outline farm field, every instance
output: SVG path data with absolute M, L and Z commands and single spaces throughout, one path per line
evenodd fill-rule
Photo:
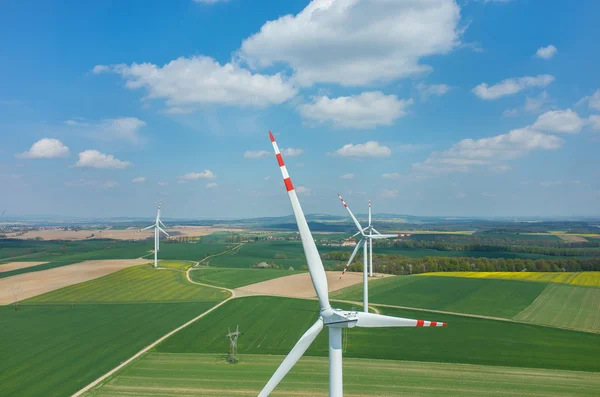
M 185 272 L 169 269 L 155 269 L 150 265 L 142 265 L 119 271 L 104 277 L 68 287 L 31 298 L 24 303 L 54 303 L 58 302 L 77 303 L 94 303 L 117 302 L 121 303 L 136 302 L 216 302 L 225 299 L 230 295 L 227 291 L 192 284 L 187 281 Z
M 536 281 L 558 283 L 562 283 L 585 286 L 600 286 L 600 272 L 438 272 L 436 273 L 426 273 L 418 275 L 420 276 L 433 276 L 458 277 L 484 279 L 506 279 L 524 281 Z
M 542 283 L 525 283 L 518 281 L 504 280 L 456 278 L 444 277 L 397 276 L 383 279 L 371 279 L 369 287 L 369 300 L 371 304 L 385 304 L 481 315 L 505 318 L 511 318 L 530 305 L 547 286 Z M 362 285 L 357 285 L 332 294 L 332 299 L 362 301 Z
M 439 328 L 354 329 L 347 330 L 346 357 L 440 362 L 519 367 L 590 371 L 600 371 L 600 362 L 596 359 L 600 353 L 600 335 L 525 324 L 387 308 L 381 308 L 384 314 L 404 317 L 447 322 L 449 327 Z M 267 354 L 286 355 L 302 334 L 316 321 L 318 308 L 317 301 L 266 297 L 247 297 L 229 301 L 203 318 L 156 346 L 155 351 L 163 353 L 201 353 L 224 354 L 228 348 L 228 342 L 224 336 L 227 328 L 238 325 L 243 335 L 239 340 L 239 351 L 243 354 Z M 327 332 L 322 332 L 307 352 L 307 356 L 328 356 Z M 345 308 L 349 305 L 338 305 Z
M 202 240 L 200 242 L 192 243 L 168 243 L 162 242 L 160 246 L 159 258 L 161 259 L 178 260 L 199 261 L 207 256 L 224 251 L 235 246 L 235 244 L 215 243 L 203 243 Z M 149 253 L 149 257 L 153 255 L 153 253 Z
M 286 276 L 297 273 L 284 270 L 266 269 L 238 269 L 216 268 L 200 266 L 190 272 L 190 277 L 193 281 L 228 288 L 236 288 L 264 281 Z
M 179 270 L 184 271 L 195 264 L 196 262 L 181 260 L 159 260 L 158 265 L 159 268 L 165 268 Z
M 572 328 L 590 331 L 600 331 L 600 288 L 580 287 L 570 285 L 554 284 L 550 284 L 546 288 L 531 305 L 514 317 L 516 320 L 568 328 Z
M 0 358 L 0 375 L 1 395 L 6 396 L 33 397 L 41 396 L 52 397 L 68 396 L 88 384 L 163 335 L 212 307 L 217 302 L 195 302 L 191 303 L 116 304 L 74 304 L 38 305 L 22 304 L 19 311 L 15 311 L 9 306 L 0 306 Z
M 595 396 L 600 385 L 598 374 L 582 372 L 450 364 L 344 358 L 344 395 L 357 396 L 487 396 L 510 395 L 562 397 Z M 235 391 L 235 396 L 256 396 L 283 359 L 283 356 L 243 355 L 241 363 L 234 365 L 226 364 L 222 356 L 210 354 L 184 354 L 150 353 L 125 368 L 100 387 L 84 395 L 89 397 L 146 396 L 150 397 L 217 396 L 230 395 Z M 328 388 L 328 360 L 323 357 L 303 357 L 273 392 L 274 396 L 297 396 L 300 390 L 305 395 L 326 397 Z

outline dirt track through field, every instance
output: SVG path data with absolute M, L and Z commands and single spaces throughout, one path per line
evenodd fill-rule
M 238 288 L 236 291 L 242 291 L 249 294 L 266 295 L 273 295 L 297 298 L 309 298 L 316 297 L 316 295 L 309 273 L 302 273 L 278 278 L 261 282 Z M 340 272 L 326 272 L 329 290 L 330 293 L 362 282 L 362 274 L 356 273 L 346 273 L 340 280 Z
M 0 279 L 0 305 L 5 305 L 14 302 L 15 298 L 12 290 L 17 286 L 20 291 L 17 298 L 20 301 L 48 292 L 71 285 L 98 278 L 128 267 L 148 263 L 148 260 L 138 259 L 131 259 L 127 260 L 92 260 L 46 270 L 17 275 Z
M 48 262 L 8 262 L 10 263 L 2 264 L 0 266 L 0 273 L 26 268 L 43 264 Z

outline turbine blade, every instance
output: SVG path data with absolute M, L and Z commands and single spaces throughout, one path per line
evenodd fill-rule
M 340 278 L 344 275 L 359 250 L 364 243 L 365 242 L 365 238 L 364 238 L 359 241 L 359 242 L 355 247 L 347 264 L 341 274 Z
M 377 234 L 380 235 L 378 234 L 382 234 L 378 232 L 375 228 L 371 227 L 371 230 Z
M 356 233 L 349 238 L 353 238 L 362 233 L 360 232 L 362 231 L 360 231 Z
M 325 271 L 319 253 L 317 249 L 306 220 L 296 193 L 273 134 L 269 131 L 270 138 L 284 181 L 285 186 L 288 193 L 296 220 L 307 262 L 311 279 L 320 303 L 321 309 L 325 310 L 330 308 L 328 293 L 328 285 Z
M 368 214 L 368 218 L 369 226 L 371 226 L 372 215 L 371 214 L 371 201 L 369 198 Z
M 159 227 L 158 226 L 159 231 L 165 234 L 166 236 L 170 237 L 170 236 L 166 231 Z
M 145 228 L 138 230 L 138 232 L 144 231 L 155 227 L 157 225 L 153 225 L 149 226 Z
M 358 229 L 362 235 L 364 235 L 362 226 L 361 226 L 359 222 L 343 199 L 339 193 L 338 195 L 339 199 L 347 210 Z
M 280 365 L 257 397 L 265 397 L 269 395 L 291 369 L 302 356 L 310 346 L 324 327 L 323 319 L 319 318 L 313 326 L 306 331 Z
M 159 219 L 159 224 L 166 229 L 167 228 L 165 224 L 164 226 L 164 223 L 160 220 Z
M 408 237 L 412 235 L 410 234 L 378 234 L 371 237 L 374 239 L 385 239 L 389 238 Z
M 447 323 L 443 322 L 428 321 L 402 318 L 362 312 L 357 312 L 356 315 L 358 319 L 356 326 L 359 327 L 366 327 L 370 328 L 379 327 L 443 327 L 447 326 Z

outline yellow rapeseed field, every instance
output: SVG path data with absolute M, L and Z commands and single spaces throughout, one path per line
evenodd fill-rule
M 435 273 L 429 273 L 421 274 L 421 276 L 442 276 L 472 278 L 481 278 L 504 279 L 527 281 L 535 281 L 559 283 L 587 286 L 596 286 L 600 287 L 600 272 L 512 272 L 439 272 Z

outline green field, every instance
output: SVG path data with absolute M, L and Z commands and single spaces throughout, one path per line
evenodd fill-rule
M 185 272 L 169 269 L 155 269 L 149 265 L 142 265 L 125 269 L 100 278 L 67 287 L 31 298 L 24 303 L 50 303 L 63 302 L 90 303 L 117 302 L 121 303 L 134 302 L 184 302 L 205 301 L 213 302 L 220 301 L 230 296 L 227 291 L 192 284 L 187 281 Z
M 62 397 L 70 395 L 129 358 L 143 348 L 171 330 L 183 324 L 213 306 L 215 302 L 197 302 L 193 303 L 68 305 L 22 305 L 18 312 L 9 307 L 0 305 L 0 395 L 25 397 L 52 396 Z
M 235 244 L 213 243 L 208 244 L 200 241 L 195 243 L 161 243 L 160 247 L 159 258 L 164 259 L 180 260 L 199 261 L 207 256 L 224 251 L 235 246 Z
M 222 268 L 202 267 L 196 268 L 190 272 L 190 276 L 193 281 L 228 288 L 236 288 L 276 278 L 294 274 L 298 274 L 298 271 L 293 272 L 285 270 L 265 269 L 234 269 Z
M 546 324 L 561 327 L 572 328 L 591 331 L 600 331 L 600 288 L 570 286 L 572 285 L 550 284 L 546 288 L 532 304 L 513 318 L 517 320 L 529 322 L 537 324 Z
M 436 276 L 474 278 L 483 279 L 481 278 L 502 279 L 506 279 L 524 281 L 537 281 L 559 283 L 563 283 L 575 285 L 590 286 L 600 286 L 600 272 L 594 271 L 587 272 L 447 272 L 423 273 L 418 276 Z
M 408 362 L 344 358 L 344 388 L 346 396 L 505 396 L 510 395 L 560 397 L 596 396 L 600 385 L 598 374 L 581 372 L 434 363 Z M 180 354 L 150 353 L 127 367 L 100 387 L 85 395 L 90 397 L 144 396 L 153 397 L 216 396 L 233 395 L 243 397 L 256 396 L 283 359 L 281 356 L 242 355 L 242 362 L 236 365 L 228 365 L 221 356 L 202 354 Z M 289 397 L 301 395 L 312 396 L 328 396 L 328 363 L 326 358 L 316 357 L 304 357 L 290 372 L 273 392 L 272 396 Z
M 498 238 L 502 239 L 523 240 L 530 240 L 556 242 L 561 242 L 561 240 L 558 236 L 548 233 L 497 233 L 483 232 L 473 233 L 473 237 L 486 238 Z
M 507 318 L 511 318 L 530 305 L 545 288 L 547 284 L 541 283 L 526 283 L 508 280 L 476 279 L 441 277 L 396 276 L 370 281 L 369 289 L 369 303 L 374 304 L 380 303 L 384 304 L 420 308 Z M 333 299 L 357 301 L 362 301 L 362 283 L 332 294 Z
M 165 268 L 178 270 L 185 271 L 189 268 L 193 266 L 196 262 L 181 260 L 159 260 L 158 265 L 159 268 Z
M 347 331 L 346 357 L 440 362 L 589 371 L 600 371 L 600 335 L 517 323 L 386 308 L 382 308 L 385 314 L 404 317 L 447 322 L 450 326 L 442 328 L 419 328 L 373 329 L 355 328 Z M 228 328 L 238 325 L 243 333 L 239 340 L 239 351 L 245 354 L 287 354 L 294 344 L 316 319 L 319 305 L 316 301 L 266 297 L 248 297 L 232 300 L 157 346 L 155 350 L 164 353 L 227 353 L 228 345 L 225 335 Z M 324 356 L 328 355 L 327 332 L 323 332 L 307 352 L 308 356 Z

